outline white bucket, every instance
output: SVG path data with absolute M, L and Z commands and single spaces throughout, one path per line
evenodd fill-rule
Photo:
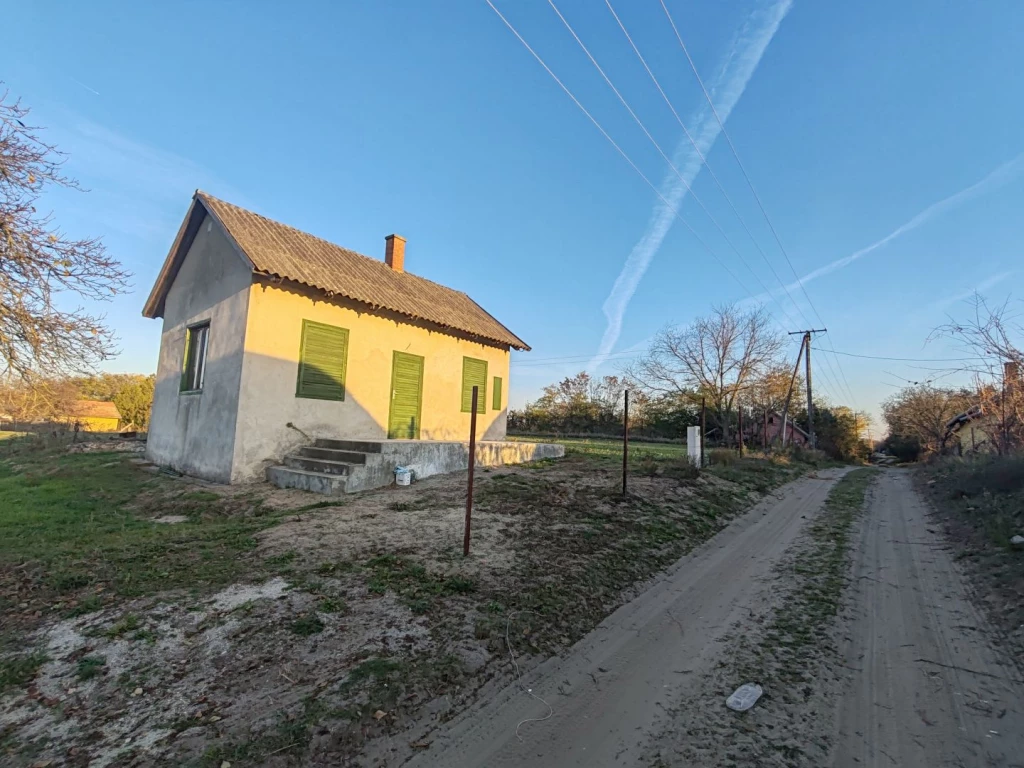
M 395 470 L 395 475 L 396 485 L 401 486 L 407 486 L 411 484 L 412 478 L 412 472 L 410 469 L 402 467 L 397 467 Z

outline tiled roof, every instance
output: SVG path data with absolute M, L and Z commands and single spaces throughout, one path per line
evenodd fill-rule
M 120 420 L 121 415 L 116 405 L 112 402 L 106 401 L 84 400 L 78 400 L 71 406 L 72 416 L 79 418 L 107 418 Z
M 213 197 L 198 190 L 194 200 L 213 215 L 252 263 L 254 272 L 281 278 L 383 309 L 518 349 L 530 349 L 527 345 L 465 294 L 413 274 L 393 270 L 381 260 L 368 257 Z M 147 305 L 145 314 L 156 317 L 162 310 L 162 299 L 177 268 L 166 266 Z M 189 223 L 187 218 L 175 250 L 187 250 Z M 160 281 L 168 284 L 160 290 Z

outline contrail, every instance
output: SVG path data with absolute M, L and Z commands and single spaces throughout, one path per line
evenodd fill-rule
M 101 95 L 99 92 L 80 81 L 73 77 L 70 77 L 71 80 L 83 88 L 87 90 L 97 96 Z
M 1009 182 L 1024 170 L 1024 152 L 1000 166 L 979 181 L 952 195 L 932 204 L 879 240 L 847 256 L 815 269 L 788 286 L 792 291 L 818 278 L 840 269 L 856 261 L 883 246 L 899 236 L 919 227 L 937 215 L 948 211 L 993 187 L 999 187 Z M 768 294 L 760 294 L 754 301 L 768 298 Z
M 642 278 L 676 218 L 675 213 L 702 167 L 700 156 L 685 137 L 678 143 L 672 161 L 681 174 L 667 173 L 661 185 L 661 194 L 668 203 L 660 202 L 655 205 L 644 234 L 632 249 L 602 308 L 607 320 L 607 325 L 597 352 L 586 368 L 591 373 L 604 361 L 619 339 L 626 310 Z M 792 0 L 781 0 L 767 8 L 754 12 L 745 22 L 736 36 L 724 62 L 710 89 L 716 96 L 716 104 L 723 123 L 738 102 L 761 60 L 766 49 L 792 4 Z M 701 153 L 706 157 L 721 130 L 717 121 L 706 107 L 698 111 L 694 123 L 698 126 L 692 133 Z
M 936 301 L 929 305 L 930 308 L 937 309 L 943 309 L 963 300 L 973 297 L 976 293 L 980 294 L 984 293 L 1014 274 L 1012 270 L 993 275 L 978 283 L 970 289 L 954 295 L 945 297 Z

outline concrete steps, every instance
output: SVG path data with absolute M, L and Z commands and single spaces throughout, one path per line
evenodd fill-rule
M 358 492 L 394 484 L 396 467 L 401 466 L 411 469 L 418 480 L 432 475 L 463 470 L 468 466 L 469 442 L 457 441 L 406 440 L 350 440 L 321 438 L 285 456 L 280 465 L 268 467 L 265 473 L 268 481 L 283 488 L 296 488 L 329 495 Z M 478 441 L 476 447 L 476 462 L 478 466 L 497 466 L 564 456 L 564 447 L 560 445 L 501 441 Z
M 271 466 L 266 469 L 267 480 L 280 488 L 294 488 L 332 496 L 345 494 L 346 476 L 306 470 L 287 466 Z
M 374 453 L 378 454 L 382 452 L 383 446 L 382 442 L 333 439 L 322 439 L 315 439 L 314 447 L 346 451 L 352 451 L 362 453 Z
M 309 457 L 302 455 L 286 455 L 283 463 L 287 467 L 326 474 L 346 476 L 358 465 L 351 462 Z
M 350 464 L 366 464 L 367 456 L 366 452 L 361 452 L 313 446 L 304 446 L 299 451 L 299 455 L 307 458 L 323 460 L 331 462 L 338 462 Z
M 392 457 L 383 455 L 381 442 L 326 439 L 316 439 L 313 445 L 307 445 L 284 457 L 281 465 L 269 467 L 266 471 L 267 481 L 283 488 L 295 488 L 328 495 L 338 495 L 390 484 L 394 479 L 394 469 L 397 463 Z

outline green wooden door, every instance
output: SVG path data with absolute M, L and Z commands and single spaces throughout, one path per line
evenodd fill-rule
M 424 357 L 396 351 L 393 355 L 393 365 L 391 389 L 391 399 L 388 432 L 388 439 L 418 439 L 420 434 Z

